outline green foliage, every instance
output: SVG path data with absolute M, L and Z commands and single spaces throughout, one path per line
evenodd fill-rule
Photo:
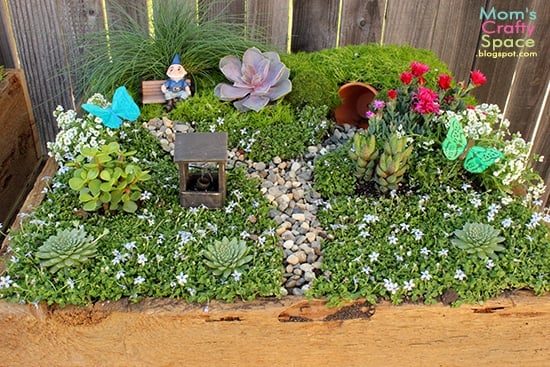
M 384 149 L 376 166 L 375 173 L 375 180 L 378 190 L 384 193 L 398 189 L 399 185 L 403 179 L 405 174 L 409 168 L 408 162 L 413 150 L 413 145 L 407 146 L 407 137 L 400 137 L 394 133 L 388 140 L 384 142 Z
M 238 272 L 242 274 L 244 265 L 251 261 L 253 257 L 248 254 L 248 248 L 245 241 L 234 237 L 230 241 L 226 236 L 221 240 L 216 240 L 207 246 L 203 252 L 204 259 L 205 264 L 210 268 L 215 276 L 220 276 L 225 280 L 231 273 Z
M 295 108 L 282 101 L 264 108 L 258 112 L 243 113 L 234 109 L 230 103 L 220 101 L 210 92 L 203 92 L 177 105 L 170 115 L 172 119 L 193 123 L 197 131 L 223 131 L 228 132 L 230 148 L 237 148 L 245 152 L 248 159 L 267 162 L 278 156 L 283 159 L 294 158 L 302 154 L 309 145 L 317 145 L 324 139 L 334 126 L 334 122 L 327 118 L 328 112 L 328 106 L 306 106 L 302 108 Z
M 340 104 L 338 89 L 341 85 L 347 82 L 358 81 L 366 82 L 380 91 L 385 91 L 398 85 L 400 73 L 408 67 L 410 62 L 415 60 L 431 66 L 432 68 L 428 75 L 435 76 L 439 73 L 449 73 L 447 66 L 439 60 L 432 51 L 405 46 L 391 45 L 382 46 L 376 44 L 350 45 L 338 48 L 321 50 L 316 52 L 300 52 L 281 56 L 282 61 L 290 68 L 293 91 L 284 98 L 294 106 L 311 105 L 315 106 L 326 105 L 332 110 Z M 430 79 L 428 86 L 435 86 L 435 81 Z
M 372 134 L 367 136 L 366 134 L 359 132 L 353 136 L 353 142 L 349 151 L 349 155 L 355 165 L 355 175 L 359 181 L 370 181 L 373 177 L 375 167 L 379 153 L 376 146 L 376 136 Z
M 421 190 L 398 196 L 334 197 L 326 207 L 318 212 L 318 218 L 322 226 L 328 229 L 328 237 L 323 242 L 323 276 L 317 277 L 308 296 L 317 297 L 327 297 L 331 300 L 366 298 L 372 303 L 384 298 L 396 303 L 407 301 L 430 303 L 437 302 L 447 289 L 452 289 L 460 295 L 456 305 L 462 302 L 478 302 L 498 295 L 506 289 L 529 288 L 542 295 L 550 289 L 548 278 L 550 271 L 550 231 L 542 222 L 542 216 L 523 204 L 522 199 L 497 192 L 477 191 L 472 188 L 455 188 L 445 185 L 438 185 L 425 191 Z M 463 250 L 450 243 L 454 230 L 463 226 L 466 218 L 471 222 L 491 222 L 504 238 L 509 250 L 500 252 L 498 260 L 470 256 Z
M 282 250 L 277 246 L 276 225 L 269 217 L 270 205 L 258 190 L 258 181 L 248 179 L 242 169 L 227 170 L 227 195 L 225 208 L 218 210 L 195 208 L 182 208 L 179 204 L 179 180 L 177 167 L 169 155 L 164 152 L 147 130 L 123 125 L 121 144 L 128 150 L 137 151 L 132 157 L 143 168 L 150 171 L 151 179 L 142 183 L 144 198 L 134 216 L 121 211 L 104 214 L 94 212 L 74 211 L 79 205 L 78 197 L 68 193 L 68 183 L 74 172 L 60 172 L 54 178 L 41 205 L 25 219 L 20 230 L 12 233 L 10 257 L 15 261 L 6 261 L 7 272 L 13 281 L 11 286 L 0 290 L 0 299 L 18 302 L 41 302 L 82 305 L 101 300 L 117 300 L 126 296 L 133 302 L 145 297 L 170 297 L 181 298 L 191 302 L 207 302 L 213 299 L 232 301 L 236 299 L 251 300 L 257 297 L 279 296 L 282 276 Z M 40 245 L 60 227 L 70 227 L 77 220 L 89 234 L 97 238 L 106 227 L 110 234 L 102 239 L 94 260 L 87 262 L 85 267 L 73 267 L 53 274 L 43 271 L 35 257 L 26 254 L 35 253 Z M 248 254 L 254 259 L 245 266 L 239 279 L 231 276 L 227 279 L 212 276 L 212 270 L 206 266 L 201 251 L 212 238 L 234 237 L 236 233 L 248 233 Z
M 0 82 L 2 82 L 5 78 L 7 74 L 3 65 L 0 65 Z
M 352 195 L 355 191 L 357 179 L 354 170 L 354 163 L 348 155 L 349 149 L 349 145 L 344 145 L 337 149 L 316 158 L 314 164 L 314 189 L 318 192 L 325 198 L 331 198 L 342 195 Z
M 77 95 L 85 95 L 99 92 L 110 96 L 117 86 L 124 85 L 137 98 L 140 80 L 165 79 L 168 66 L 176 53 L 180 55 L 183 65 L 193 80 L 193 85 L 198 89 L 213 87 L 221 74 L 218 68 L 219 60 L 226 55 L 235 54 L 241 55 L 244 51 L 257 43 L 246 39 L 244 25 L 238 22 L 225 21 L 216 16 L 212 17 L 204 4 L 195 9 L 195 2 L 183 2 L 175 0 L 153 1 L 153 14 L 151 27 L 155 31 L 151 35 L 148 29 L 138 23 L 119 5 L 117 21 L 109 25 L 108 35 L 105 31 L 88 34 L 82 44 L 83 54 L 75 60 L 75 71 L 79 77 Z
M 490 258 L 496 260 L 499 258 L 495 252 L 504 251 L 505 247 L 498 244 L 505 240 L 505 238 L 500 236 L 500 231 L 488 224 L 480 223 L 471 223 L 469 222 L 464 224 L 463 228 L 454 231 L 455 238 L 452 238 L 451 241 L 454 245 L 470 254 L 476 255 L 481 259 L 486 259 Z
M 57 234 L 48 237 L 42 246 L 39 247 L 36 253 L 36 257 L 40 259 L 40 265 L 53 273 L 66 268 L 79 266 L 95 256 L 97 249 L 97 240 L 94 241 L 92 237 L 87 235 L 86 231 L 82 227 L 69 230 L 58 230 Z
M 136 211 L 138 207 L 137 203 L 142 191 L 139 184 L 151 178 L 148 171 L 143 171 L 139 166 L 128 161 L 128 157 L 132 156 L 136 152 L 124 152 L 118 143 L 113 142 L 99 147 L 84 147 L 81 154 L 69 165 L 75 167 L 73 176 L 69 181 L 69 186 L 79 193 L 79 200 L 85 211 L 95 211 L 101 208 L 107 211 L 116 211 L 120 209 L 132 213 Z

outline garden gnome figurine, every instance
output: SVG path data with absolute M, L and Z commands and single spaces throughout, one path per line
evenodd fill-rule
M 166 73 L 169 78 L 162 84 L 161 89 L 167 102 L 165 106 L 166 111 L 170 111 L 174 106 L 175 102 L 184 100 L 191 96 L 191 92 L 188 80 L 185 79 L 187 72 L 181 64 L 179 55 L 176 53 Z

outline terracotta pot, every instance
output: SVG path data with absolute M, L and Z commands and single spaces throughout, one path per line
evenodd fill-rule
M 366 83 L 358 82 L 353 82 L 342 85 L 338 92 L 342 100 L 342 104 L 334 111 L 336 122 L 341 125 L 348 124 L 367 129 L 368 125 L 368 121 L 366 117 L 366 113 L 369 109 L 370 104 L 378 93 L 376 89 Z

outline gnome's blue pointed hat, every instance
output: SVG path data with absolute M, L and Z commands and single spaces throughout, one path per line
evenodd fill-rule
M 176 54 L 173 59 L 171 63 L 172 65 L 175 64 L 181 65 L 180 58 L 178 54 Z

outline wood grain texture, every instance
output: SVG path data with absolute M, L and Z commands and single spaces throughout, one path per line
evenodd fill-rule
M 536 11 L 536 20 L 528 20 L 524 22 L 535 27 L 532 39 L 536 42 L 533 48 L 514 48 L 510 50 L 526 53 L 535 51 L 538 55 L 530 57 L 517 57 L 517 63 L 514 71 L 515 76 L 510 86 L 508 102 L 504 116 L 510 120 L 513 131 L 519 131 L 526 140 L 530 140 L 533 136 L 539 114 L 545 108 L 543 104 L 550 77 L 550 60 L 542 55 L 541 51 L 550 49 L 550 13 L 550 8 L 548 2 L 543 0 L 526 1 L 523 5 L 532 11 Z M 539 125 L 542 129 L 550 124 L 550 114 L 543 114 Z M 550 138 L 548 134 L 539 134 L 535 140 L 546 141 Z M 537 142 L 539 149 L 545 145 Z M 550 151 L 546 150 L 548 155 L 550 156 Z
M 380 43 L 382 35 L 382 26 L 386 0 L 350 0 L 342 2 L 342 22 L 340 30 L 340 37 L 339 46 L 353 44 Z
M 437 12 L 440 1 L 436 0 L 403 1 L 397 0 L 387 0 L 386 19 L 383 42 L 385 44 L 408 44 L 414 47 L 423 48 L 428 48 L 432 45 L 432 40 L 434 36 L 435 22 L 437 18 Z
M 473 95 L 481 102 L 498 104 L 503 110 L 505 106 L 518 60 L 519 59 L 510 57 L 494 59 L 490 57 L 479 56 L 478 52 L 475 60 L 473 69 L 480 70 L 486 75 L 488 81 L 493 81 L 473 90 Z M 489 0 L 486 9 L 488 10 L 494 7 L 501 11 L 515 10 L 517 7 L 517 1 L 511 0 Z M 480 51 L 491 51 L 490 49 L 480 48 Z M 482 36 L 480 31 L 480 37 Z
M 55 136 L 58 128 L 51 113 L 57 105 L 72 106 L 71 93 L 66 61 L 63 49 L 64 43 L 60 26 L 58 22 L 56 3 L 48 1 L 32 0 L 27 1 L 7 0 L 14 26 L 14 34 L 21 66 L 25 71 L 34 114 L 36 118 L 42 148 L 45 149 L 45 142 Z
M 339 0 L 293 0 L 294 7 L 293 11 L 291 49 L 293 52 L 298 51 L 314 51 L 336 46 Z
M 0 148 L 0 222 L 7 226 L 11 223 L 18 212 L 21 204 L 33 186 L 41 161 L 42 154 L 31 106 L 24 73 L 21 69 L 9 69 L 5 80 L 0 83 L 0 125 L 3 133 Z
M 235 22 L 241 24 L 243 24 L 245 20 L 245 0 L 228 0 L 224 1 L 214 0 L 198 0 L 199 9 L 205 9 L 207 13 L 205 15 L 206 19 L 214 19 L 225 22 Z
M 261 0 L 248 0 L 246 12 L 247 16 L 247 27 L 252 38 L 263 40 L 272 45 L 281 52 L 286 52 L 288 48 L 289 8 L 289 4 L 288 0 L 281 1 Z
M 9 15 L 9 11 L 6 2 L 2 1 L 0 4 L 0 64 L 7 68 L 15 68 L 19 67 L 16 55 L 15 41 L 11 27 L 12 25 L 10 21 Z
M 0 359 L 4 366 L 48 365 L 53 366 L 181 366 L 404 366 L 517 366 L 520 360 L 523 367 L 545 365 L 550 357 L 548 342 L 550 335 L 550 296 L 536 297 L 521 293 L 489 301 L 483 305 L 464 305 L 458 308 L 406 304 L 398 307 L 383 303 L 375 306 L 373 315 L 368 318 L 330 319 L 329 315 L 336 315 L 341 308 L 327 308 L 321 300 L 306 301 L 300 298 L 289 297 L 281 300 L 268 299 L 245 303 L 226 304 L 214 302 L 208 305 L 191 305 L 175 300 L 146 300 L 135 305 L 122 302 L 97 304 L 86 308 L 71 307 L 64 309 L 18 305 L 0 302 Z M 304 317 L 318 315 L 315 321 L 281 322 L 279 315 L 302 309 Z
M 448 65 L 456 80 L 468 80 L 469 76 L 477 50 L 477 45 L 481 24 L 479 13 L 480 8 L 485 5 L 486 0 L 466 0 L 464 1 L 440 1 L 437 9 L 435 22 L 431 42 L 428 48 L 434 51 L 437 56 Z

